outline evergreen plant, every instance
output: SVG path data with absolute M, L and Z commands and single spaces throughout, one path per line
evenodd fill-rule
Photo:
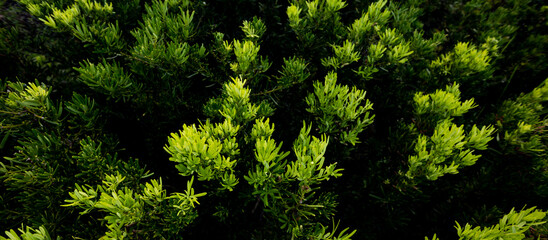
M 548 100 L 548 35 L 547 4 L 537 0 L 482 1 L 478 0 L 416 0 L 394 1 L 293 0 L 281 1 L 233 0 L 205 1 L 173 0 L 0 0 L 0 230 L 4 232 L 0 239 L 316 239 L 343 239 L 454 238 L 453 224 L 460 239 L 542 239 L 548 236 L 546 221 L 548 193 L 548 121 L 546 107 Z

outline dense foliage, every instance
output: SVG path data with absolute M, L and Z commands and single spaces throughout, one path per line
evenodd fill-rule
M 296 0 L 280 1 L 235 0 L 204 1 L 176 0 L 0 0 L 0 213 L 0 239 L 397 239 L 401 238 L 428 239 L 535 239 L 548 236 L 546 221 L 548 206 L 548 57 L 548 4 L 539 0 L 423 0 L 389 1 Z

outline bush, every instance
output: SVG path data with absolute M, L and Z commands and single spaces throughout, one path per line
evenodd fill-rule
M 102 1 L 88 0 L 8 0 L 0 2 L 0 63 L 8 70 L 1 72 L 0 116 L 0 223 L 9 239 L 93 238 L 110 239 L 311 239 L 422 238 L 434 235 L 433 239 L 454 237 L 451 227 L 456 220 L 457 235 L 462 239 L 517 239 L 547 237 L 546 212 L 532 207 L 515 212 L 513 207 L 534 206 L 548 210 L 547 116 L 545 108 L 548 97 L 546 74 L 548 41 L 546 11 L 543 1 L 526 0 L 492 1 L 390 1 L 293 0 L 288 2 L 243 0 L 233 1 L 147 0 Z

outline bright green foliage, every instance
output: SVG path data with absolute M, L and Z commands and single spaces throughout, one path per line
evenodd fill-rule
M 125 47 L 126 43 L 122 40 L 121 31 L 117 23 L 113 24 L 111 23 L 107 24 L 101 23 L 102 24 L 88 25 L 85 20 L 81 22 L 76 23 L 72 30 L 74 36 L 81 40 L 83 42 L 89 43 L 89 45 L 94 46 L 96 50 L 95 51 L 99 53 L 107 53 L 113 51 L 118 51 Z
M 235 78 L 232 78 L 230 82 L 225 83 L 223 86 L 223 93 L 221 97 L 215 98 L 211 98 L 204 108 L 204 110 L 208 116 L 222 118 L 232 122 L 233 125 L 244 125 L 256 118 L 267 116 L 271 115 L 274 111 L 267 102 L 262 102 L 258 104 L 251 103 L 250 100 L 251 90 L 245 86 L 247 81 L 239 77 Z
M 233 54 L 233 43 L 227 40 L 224 40 L 225 34 L 220 32 L 214 32 L 213 35 L 214 38 L 212 47 L 210 51 L 210 55 L 214 57 L 219 63 L 221 69 L 226 72 L 230 69 L 230 61 Z M 216 81 L 223 82 L 227 79 L 220 78 Z
M 476 106 L 473 99 L 469 99 L 461 103 L 460 97 L 461 93 L 458 84 L 454 83 L 454 84 L 446 86 L 445 90 L 438 89 L 434 93 L 426 94 L 419 92 L 415 93 L 413 100 L 414 100 L 414 113 L 417 117 L 415 125 L 418 125 L 420 131 L 428 131 L 439 122 L 446 119 L 453 119 L 451 118 L 461 116 Z
M 141 75 L 148 76 L 147 70 L 159 68 L 162 71 L 178 75 L 199 67 L 193 63 L 200 62 L 207 52 L 203 45 L 193 44 L 190 43 L 197 30 L 196 30 L 193 22 L 194 18 L 194 11 L 189 11 L 189 1 L 153 1 L 145 6 L 146 13 L 143 17 L 143 22 L 140 23 L 140 27 L 131 32 L 137 41 L 132 48 L 131 53 L 132 57 L 141 60 L 132 64 L 133 71 Z
M 250 102 L 251 90 L 245 86 L 247 81 L 239 77 L 237 78 L 232 78 L 232 81 L 224 84 L 223 87 L 223 93 L 221 97 L 217 98 L 213 98 L 205 105 L 205 112 L 210 116 L 222 117 L 230 121 L 235 125 L 244 125 L 256 118 L 272 115 L 274 109 L 271 108 L 269 103 L 264 101 L 257 104 Z
M 68 27 L 75 22 L 77 17 L 81 14 L 93 14 L 99 17 L 104 17 L 113 14 L 113 9 L 112 4 L 102 4 L 94 1 L 82 0 L 78 0 L 80 1 L 75 1 L 75 3 L 65 10 L 61 10 L 54 7 L 52 9 L 53 13 L 50 15 L 46 15 L 42 21 L 47 25 L 54 28 L 58 27 L 58 25 L 63 25 Z M 44 5 L 45 6 L 49 5 L 46 2 Z
M 34 229 L 30 227 L 25 227 L 23 226 L 17 230 L 21 233 L 19 234 L 13 230 L 6 231 L 5 233 L 8 237 L 4 237 L 0 236 L 0 240 L 50 240 L 52 239 L 49 234 L 47 230 L 44 227 L 40 226 L 39 229 Z M 59 239 L 61 238 L 56 238 Z
M 124 13 L 134 13 L 139 7 L 138 2 L 116 3 L 106 3 L 90 0 L 64 1 L 61 7 L 46 1 L 39 1 L 28 0 L 23 2 L 35 16 L 41 17 L 46 25 L 61 32 L 69 32 L 83 43 L 91 52 L 107 55 L 108 61 L 104 58 L 100 61 L 92 60 L 86 60 L 80 63 L 80 67 L 75 69 L 80 73 L 80 80 L 93 89 L 115 99 L 129 100 L 148 107 L 156 105 L 146 100 L 153 96 L 157 97 L 165 95 L 155 90 L 151 91 L 154 86 L 172 91 L 171 96 L 179 96 L 181 92 L 188 88 L 189 84 L 181 81 L 181 78 L 187 77 L 191 71 L 200 71 L 200 66 L 196 62 L 201 62 L 206 55 L 206 50 L 203 44 L 197 44 L 193 43 L 197 31 L 194 18 L 195 14 L 189 1 L 154 1 L 144 4 L 144 13 L 138 27 L 131 26 L 131 31 L 123 32 L 118 20 L 126 21 Z M 151 81 L 155 76 L 159 76 L 163 81 Z M 171 101 L 171 105 L 181 104 L 176 101 Z M 127 36 L 133 36 L 128 42 Z
M 46 101 L 50 92 L 50 89 L 46 89 L 45 86 L 37 86 L 36 84 L 32 83 L 25 87 L 25 84 L 18 82 L 16 83 L 9 83 L 8 86 L 12 88 L 15 92 L 9 92 L 8 97 L 6 100 L 6 104 L 9 106 L 14 107 L 20 106 L 25 107 L 34 107 L 47 108 Z
M 266 31 L 266 26 L 261 19 L 254 17 L 252 21 L 244 21 L 241 29 L 244 33 L 246 37 L 242 41 L 235 39 L 231 42 L 223 41 L 224 34 L 220 33 L 216 33 L 216 40 L 217 50 L 219 53 L 221 62 L 228 65 L 233 72 L 239 77 L 253 80 L 257 80 L 260 74 L 264 73 L 270 68 L 272 63 L 269 62 L 267 57 L 259 56 L 260 44 L 260 39 Z M 235 61 L 230 61 L 230 57 L 233 53 L 235 57 Z
M 68 6 L 63 11 L 52 5 L 47 1 L 37 2 L 39 1 L 22 1 L 34 15 L 39 16 L 46 25 L 60 31 L 70 31 L 80 40 L 93 46 L 97 52 L 104 53 L 121 50 L 126 45 L 121 36 L 121 32 L 117 23 L 107 22 L 103 21 L 114 14 L 112 2 L 103 4 L 92 0 L 79 0 Z
M 67 215 L 69 211 L 51 206 L 59 206 L 66 194 L 66 189 L 76 181 L 82 184 L 95 184 L 101 181 L 104 174 L 111 174 L 118 171 L 128 175 L 128 184 L 135 184 L 143 177 L 149 176 L 148 172 L 143 169 L 136 160 L 122 161 L 117 158 L 117 154 L 108 154 L 115 143 L 110 142 L 108 137 L 97 134 L 95 129 L 101 126 L 99 119 L 100 114 L 94 101 L 87 96 L 74 93 L 71 101 L 65 101 L 63 105 L 55 103 L 50 96 L 52 89 L 42 84 L 36 83 L 25 84 L 18 82 L 8 82 L 0 95 L 1 132 L 3 141 L 1 147 L 11 144 L 16 151 L 8 155 L 4 155 L 0 164 L 0 178 L 5 189 L 2 197 L 4 202 L 18 208 L 17 212 L 2 216 L 5 220 L 15 223 L 25 220 L 34 225 L 43 225 L 48 228 L 57 224 Z M 17 138 L 17 142 L 10 142 L 10 138 Z M 92 136 L 97 141 L 91 140 Z
M 545 156 L 547 150 L 548 138 L 547 127 L 548 129 L 548 119 L 546 119 L 546 112 L 544 109 L 543 104 L 548 101 L 548 80 L 545 80 L 542 84 L 529 93 L 520 95 L 516 100 L 508 100 L 504 101 L 497 115 L 497 124 L 504 132 L 504 139 L 507 144 L 517 147 L 517 151 L 532 154 L 538 156 Z
M 385 0 L 381 0 L 371 4 L 368 8 L 366 12 L 362 13 L 362 16 L 354 21 L 352 25 L 348 28 L 349 34 L 349 38 L 353 41 L 361 44 L 365 43 L 365 40 L 371 30 L 378 31 L 389 21 L 391 14 L 389 10 L 385 8 L 387 1 Z
M 407 57 L 414 52 L 410 50 L 409 43 L 402 41 L 404 36 L 396 32 L 396 29 L 392 28 L 387 28 L 384 32 L 380 32 L 379 37 L 379 43 L 382 46 L 388 46 L 389 49 L 388 54 L 388 61 L 393 64 L 400 63 L 404 63 L 407 61 Z M 376 59 L 377 55 L 376 50 L 373 54 L 372 59 Z
M 293 1 L 292 3 L 287 9 L 286 13 L 289 19 L 289 24 L 297 36 L 297 39 L 302 42 L 305 48 L 317 49 L 327 45 L 335 36 L 343 34 L 345 30 L 340 20 L 341 19 L 339 11 L 347 5 L 345 1 L 337 0 L 316 0 L 312 1 Z M 320 34 L 324 34 L 329 33 L 328 39 L 321 39 Z
M 435 32 L 432 37 L 433 38 L 427 39 L 424 38 L 424 31 L 414 30 L 413 35 L 410 41 L 410 46 L 414 51 L 416 56 L 420 56 L 423 58 L 431 58 L 435 55 L 436 51 L 440 44 L 442 44 L 446 39 L 446 35 L 442 32 Z
M 351 89 L 347 86 L 337 84 L 337 74 L 331 71 L 325 78 L 324 84 L 318 81 L 314 83 L 314 93 L 309 94 L 306 99 L 308 106 L 307 110 L 316 116 L 320 133 L 327 133 L 342 143 L 350 143 L 354 145 L 359 142 L 358 134 L 373 122 L 374 116 L 370 113 L 373 105 L 369 100 L 365 98 L 366 92 L 355 87 Z
M 364 53 L 364 59 L 366 59 L 360 67 L 354 72 L 366 80 L 372 79 L 374 73 L 379 72 L 379 67 L 396 66 L 406 63 L 415 51 L 411 48 L 420 46 L 413 46 L 413 42 L 405 39 L 399 28 L 391 28 L 388 24 L 392 16 L 401 19 L 404 9 L 399 12 L 394 9 L 388 9 L 386 0 L 381 0 L 371 4 L 368 8 L 367 12 L 363 13 L 361 17 L 355 20 L 352 25 L 348 28 L 348 39 L 360 46 L 365 46 L 359 51 Z M 419 44 L 422 46 L 430 42 L 421 38 L 424 43 Z M 410 30 L 403 29 L 405 32 Z
M 418 19 L 424 14 L 421 8 L 420 1 L 411 1 L 407 2 L 397 3 L 392 1 L 388 6 L 389 11 L 392 13 L 392 19 L 391 19 L 393 26 L 400 30 L 403 34 L 407 34 L 414 33 L 419 29 L 423 28 L 424 24 Z
M 270 124 L 270 120 L 268 118 L 264 119 L 265 118 L 259 118 L 261 119 L 256 119 L 251 131 L 250 137 L 251 141 L 248 140 L 248 142 L 255 142 L 256 140 L 263 139 L 267 139 L 271 137 L 274 131 L 274 124 Z
M 508 144 L 516 146 L 518 151 L 532 154 L 541 156 L 545 155 L 546 147 L 546 129 L 548 126 L 548 121 L 544 120 L 537 123 L 536 128 L 534 125 L 528 124 L 522 121 L 519 122 L 514 130 L 510 132 L 505 132 L 504 137 Z
M 294 57 L 284 59 L 284 64 L 280 73 L 279 81 L 279 85 L 284 88 L 304 82 L 310 75 L 309 71 L 306 69 L 307 63 L 302 59 Z
M 233 79 L 231 83 L 225 83 L 223 97 L 217 101 L 221 101 L 221 115 L 226 120 L 221 124 L 212 124 L 208 121 L 204 124 L 188 126 L 184 125 L 182 130 L 177 134 L 172 134 L 168 144 L 164 149 L 173 156 L 169 159 L 178 163 L 177 168 L 181 174 L 186 176 L 196 174 L 199 180 L 215 180 L 220 182 L 223 189 L 233 190 L 238 182 L 236 167 L 236 157 L 240 152 L 238 142 L 240 126 L 245 126 L 251 119 L 256 119 L 249 135 L 245 135 L 246 142 L 255 144 L 255 159 L 258 161 L 244 177 L 253 188 L 253 194 L 260 198 L 270 218 L 277 220 L 282 228 L 287 230 L 293 237 L 310 237 L 319 234 L 326 239 L 332 239 L 333 233 L 325 233 L 325 228 L 313 220 L 321 216 L 329 218 L 333 216 L 333 205 L 336 204 L 329 195 L 315 196 L 314 186 L 333 177 L 340 177 L 342 169 L 337 169 L 335 163 L 327 165 L 324 156 L 327 148 L 328 140 L 324 134 L 320 139 L 310 136 L 311 126 L 303 126 L 299 136 L 295 142 L 293 148 L 296 160 L 288 162 L 289 152 L 282 152 L 282 144 L 278 144 L 271 138 L 274 131 L 274 125 L 271 125 L 268 118 L 259 118 L 257 112 L 259 107 L 249 102 L 250 90 L 244 86 L 245 82 L 239 78 Z M 353 235 L 342 232 L 340 237 Z M 349 94 L 347 88 L 345 94 Z
M 123 68 L 118 65 L 117 63 L 111 64 L 105 61 L 96 65 L 88 61 L 84 61 L 79 68 L 75 68 L 80 74 L 81 81 L 92 88 L 107 95 L 114 97 L 129 97 L 136 91 L 138 91 L 140 87 L 132 81 L 131 76 L 125 72 Z
M 233 44 L 234 48 L 234 53 L 237 59 L 237 63 L 231 64 L 231 69 L 238 74 L 243 74 L 247 73 L 252 63 L 257 63 L 258 59 L 257 58 L 258 51 L 259 53 L 260 46 L 256 46 L 253 41 L 244 40 L 242 44 L 239 40 L 234 40 Z
M 413 53 L 410 49 L 409 43 L 403 44 L 405 43 L 401 43 L 397 45 L 396 45 L 388 51 L 388 61 L 393 64 L 396 63 L 405 63 L 408 59 L 407 57 Z
M 418 130 L 419 134 L 417 139 L 414 143 L 414 155 L 409 156 L 408 161 L 409 168 L 405 175 L 410 179 L 420 177 L 424 177 L 429 180 L 435 180 L 446 174 L 454 174 L 458 173 L 458 169 L 467 166 L 473 165 L 482 155 L 474 155 L 474 149 L 479 150 L 485 150 L 495 129 L 491 126 L 479 128 L 474 125 L 470 131 L 466 134 L 464 130 L 464 126 L 459 126 L 451 122 L 453 116 L 461 116 L 475 106 L 472 98 L 464 102 L 460 102 L 460 92 L 456 83 L 452 85 L 447 86 L 445 91 L 439 90 L 431 94 L 416 93 L 414 99 L 414 106 L 416 118 L 416 122 L 410 127 L 414 131 Z M 432 130 L 433 126 L 433 133 L 428 135 Z
M 268 120 L 256 122 L 255 132 L 263 132 L 262 136 L 256 138 L 255 147 L 255 158 L 258 162 L 244 178 L 254 189 L 253 193 L 259 196 L 271 217 L 278 220 L 287 231 L 291 233 L 293 237 L 321 237 L 318 239 L 332 239 L 334 233 L 325 233 L 325 227 L 314 223 L 313 219 L 321 216 L 332 217 L 333 213 L 330 209 L 322 209 L 331 205 L 329 198 L 315 197 L 315 186 L 333 177 L 340 177 L 342 169 L 336 168 L 336 164 L 326 164 L 324 155 L 328 144 L 328 139 L 324 134 L 320 139 L 309 136 L 311 127 L 304 125 L 298 137 L 294 142 L 293 149 L 296 159 L 288 162 L 286 158 L 290 152 L 281 152 L 281 143 L 277 144 L 271 137 L 274 127 L 268 125 Z M 321 229 L 314 230 L 312 235 L 306 232 L 321 226 Z M 345 229 L 339 237 L 344 235 Z M 351 232 L 347 237 L 353 236 Z
M 387 7 L 387 1 L 383 0 L 372 3 L 369 7 L 366 13 L 362 13 L 361 17 L 355 20 L 351 27 L 348 27 L 348 38 L 359 45 L 364 46 L 366 60 L 356 73 L 366 79 L 371 79 L 372 74 L 379 70 L 375 65 L 379 63 L 386 53 L 386 57 L 383 64 L 392 65 L 405 64 L 409 58 L 414 52 L 411 47 L 411 43 L 405 40 L 403 34 L 399 31 L 409 31 L 408 29 L 400 28 L 397 29 L 389 27 L 388 24 L 392 17 L 396 18 L 396 26 L 399 27 L 402 16 L 401 15 L 406 13 L 406 9 L 392 8 Z M 408 22 L 410 25 L 412 22 Z
M 6 97 L 2 99 L 2 106 L 3 108 L 0 114 L 5 116 L 0 122 L 1 126 L 5 129 L 21 127 L 23 125 L 29 125 L 48 123 L 58 125 L 60 121 L 62 111 L 61 107 L 57 106 L 50 100 L 49 95 L 52 90 L 44 85 L 31 83 L 27 84 L 29 85 L 19 82 L 7 82 L 8 92 Z
M 302 10 L 301 8 L 293 4 L 287 8 L 286 13 L 289 19 L 290 25 L 293 28 L 297 28 L 302 20 L 300 16 Z
M 84 210 L 79 214 L 86 214 L 96 210 L 106 213 L 104 220 L 108 229 L 100 239 L 117 239 L 154 238 L 163 238 L 173 236 L 177 234 L 196 217 L 195 206 L 198 202 L 197 198 L 205 195 L 205 193 L 195 194 L 192 185 L 192 180 L 187 182 L 187 190 L 183 193 L 175 193 L 168 196 L 162 185 L 162 181 L 152 180 L 144 185 L 139 191 L 127 187 L 119 188 L 125 177 L 118 173 L 114 175 L 107 175 L 103 183 L 95 188 L 88 185 L 82 186 L 76 184 L 76 189 L 70 193 L 71 199 L 66 200 L 65 207 L 78 207 Z
M 334 223 L 333 227 L 333 231 L 331 232 L 327 232 L 326 234 L 326 227 L 322 226 L 320 231 L 316 232 L 316 235 L 312 237 L 313 239 L 324 240 L 350 240 L 352 236 L 356 233 L 356 230 L 348 233 L 347 234 L 348 228 L 344 229 L 336 236 L 335 237 L 335 233 L 338 227 L 338 223 L 336 226 Z
M 232 191 L 238 180 L 234 174 L 234 170 L 236 163 L 236 158 L 240 151 L 236 137 L 241 126 L 258 117 L 259 106 L 249 103 L 250 89 L 244 87 L 245 81 L 239 78 L 233 78 L 232 82 L 224 84 L 224 97 L 219 100 L 221 104 L 219 112 L 225 119 L 223 123 L 212 124 L 208 119 L 205 124 L 195 125 L 183 125 L 183 129 L 177 134 L 173 133 L 168 140 L 168 144 L 164 149 L 173 156 L 169 160 L 179 163 L 175 166 L 183 176 L 187 176 L 197 173 L 199 181 L 219 180 L 223 188 Z
M 256 104 L 250 103 L 250 94 L 251 90 L 243 85 L 245 85 L 246 81 L 240 78 L 233 78 L 232 81 L 224 85 L 224 95 L 227 96 L 222 99 L 221 109 L 219 110 L 220 114 L 224 117 L 229 121 L 236 125 L 242 125 L 247 123 L 259 115 L 259 111 L 261 106 L 257 106 Z
M 268 60 L 269 59 L 258 56 L 260 46 L 253 41 L 245 40 L 241 44 L 239 40 L 234 40 L 233 44 L 234 48 L 234 53 L 238 62 L 230 63 L 230 67 L 234 72 L 240 76 L 245 76 L 251 78 L 255 78 L 257 75 L 266 71 L 270 68 L 271 64 Z
M 463 228 L 458 222 L 455 227 L 460 240 L 487 240 L 506 239 L 517 240 L 526 239 L 526 234 L 531 228 L 545 223 L 545 219 L 548 212 L 536 209 L 535 207 L 525 209 L 517 212 L 513 209 L 507 214 L 500 219 L 498 224 L 488 227 L 474 227 L 467 223 Z M 440 239 L 434 235 L 432 240 Z
M 485 71 L 489 67 L 491 58 L 490 57 L 487 50 L 478 50 L 475 46 L 468 43 L 459 42 L 452 51 L 443 55 L 434 61 L 431 62 L 430 67 L 439 71 L 444 75 L 461 75 L 466 76 L 475 73 Z
M 348 27 L 343 26 L 339 19 L 339 8 L 330 8 L 338 11 L 330 11 L 322 1 L 306 2 L 306 7 L 301 4 L 294 4 L 287 8 L 290 25 L 297 35 L 297 39 L 303 42 L 304 46 L 314 50 L 323 47 L 326 41 L 330 43 L 334 56 L 321 58 L 322 66 L 338 69 L 355 62 L 359 62 L 359 68 L 352 70 L 364 79 L 368 80 L 373 78 L 373 74 L 382 69 L 393 68 L 406 64 L 416 51 L 425 54 L 431 54 L 442 41 L 444 34 L 436 32 L 432 39 L 424 39 L 420 31 L 411 27 L 416 22 L 419 11 L 413 6 L 399 8 L 394 4 L 387 6 L 388 1 L 382 0 L 371 4 L 365 12 Z M 323 27 L 323 19 L 313 18 L 317 14 L 324 16 L 330 16 L 335 23 Z M 322 35 L 314 33 L 317 28 L 327 29 Z M 414 31 L 413 39 L 403 35 Z M 333 38 L 330 34 L 338 34 L 346 38 Z M 303 9 L 308 9 L 305 17 L 301 18 Z M 336 6 L 342 8 L 347 5 L 342 2 Z M 392 28 L 389 23 L 394 16 L 395 20 Z M 408 20 L 413 17 L 413 21 Z
M 177 134 L 173 133 L 168 140 L 168 144 L 164 149 L 171 154 L 170 160 L 178 163 L 176 166 L 182 176 L 187 176 L 197 173 L 199 181 L 220 180 L 223 188 L 230 190 L 239 182 L 234 176 L 233 169 L 236 163 L 235 157 L 239 154 L 238 144 L 235 137 L 239 129 L 239 126 L 233 126 L 229 120 L 225 120 L 222 124 L 212 124 L 208 121 L 197 128 L 196 125 L 187 126 L 183 124 L 183 129 Z
M 286 176 L 300 181 L 300 186 L 309 186 L 322 181 L 327 180 L 331 177 L 338 177 L 343 175 L 339 173 L 343 169 L 335 169 L 336 164 L 331 164 L 324 168 L 325 159 L 324 156 L 328 142 L 328 138 L 324 135 L 319 139 L 314 137 L 310 138 L 309 134 L 312 126 L 307 127 L 305 123 L 299 136 L 294 143 L 293 148 L 295 154 L 297 158 L 297 160 L 291 163 L 287 168 Z
M 266 31 L 266 25 L 258 18 L 254 17 L 252 21 L 247 21 L 246 19 L 243 23 L 243 25 L 241 28 L 242 30 L 245 34 L 247 39 L 255 41 L 259 40 L 263 35 Z
M 26 210 L 18 213 L 36 222 L 42 213 L 37 213 L 34 208 L 46 209 L 52 205 L 59 205 L 60 198 L 65 196 L 65 187 L 74 184 L 74 179 L 79 179 L 77 182 L 94 184 L 100 181 L 102 176 L 118 171 L 128 175 L 128 184 L 134 184 L 143 178 L 151 175 L 139 166 L 136 160 L 125 162 L 114 156 L 104 153 L 101 146 L 90 139 L 80 141 L 81 152 L 72 156 L 65 156 L 65 147 L 59 137 L 50 133 L 42 133 L 35 130 L 30 133 L 28 137 L 17 146 L 18 152 L 12 157 L 5 157 L 5 164 L 0 164 L 0 170 L 4 184 L 9 187 L 11 192 L 24 186 L 28 191 L 17 192 L 16 200 L 25 206 Z M 56 214 L 66 214 L 61 210 Z M 38 196 L 49 196 L 43 198 Z
M 545 70 L 547 61 L 546 8 L 540 0 L 349 1 L 327 0 L 258 1 L 122 0 L 0 0 L 0 102 L 0 224 L 11 238 L 58 236 L 64 239 L 358 239 L 387 239 L 420 238 L 430 231 L 446 236 L 443 230 L 448 218 L 470 219 L 470 224 L 458 228 L 461 238 L 545 238 L 548 228 L 536 225 L 544 215 L 531 210 L 510 214 L 495 227 L 480 228 L 503 215 L 498 209 L 509 209 L 517 202 L 547 208 L 546 115 L 547 89 Z M 143 180 L 152 174 L 140 164 L 150 165 L 163 180 Z M 495 129 L 488 124 L 498 125 L 498 145 L 491 142 Z M 193 187 L 209 193 L 194 193 Z M 458 176 L 438 178 L 459 172 Z
M 334 45 L 332 47 L 336 56 L 322 59 L 322 64 L 326 67 L 332 67 L 336 69 L 341 68 L 347 65 L 360 59 L 359 55 L 355 50 L 354 52 L 355 45 L 347 40 L 343 44 L 342 46 L 338 46 Z
M 449 120 L 445 120 L 437 124 L 435 129 L 433 135 L 429 137 L 421 134 L 415 142 L 415 155 L 410 156 L 408 160 L 409 169 L 405 175 L 411 179 L 422 176 L 429 180 L 435 180 L 446 174 L 457 174 L 459 168 L 472 165 L 482 156 L 480 155 L 475 155 L 473 149 L 484 150 L 487 148 L 487 143 L 493 138 L 489 136 L 495 131 L 492 127 L 483 127 L 479 129 L 474 125 L 471 131 L 466 135 L 462 126 L 458 126 Z
M 255 191 L 254 194 L 258 194 L 261 198 L 265 206 L 269 206 L 269 197 L 271 202 L 281 198 L 279 190 L 275 188 L 277 183 L 281 181 L 284 174 L 287 163 L 283 160 L 290 154 L 287 152 L 280 152 L 281 148 L 281 144 L 277 144 L 271 137 L 274 129 L 274 125 L 269 125 L 268 119 L 262 121 L 258 120 L 254 126 L 252 135 L 257 136 L 255 143 L 255 158 L 258 162 L 253 171 L 249 171 L 248 175 L 244 177 L 250 185 L 254 186 Z M 253 133 L 261 131 L 263 132 L 262 136 Z

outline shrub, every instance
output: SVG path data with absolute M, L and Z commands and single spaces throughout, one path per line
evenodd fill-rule
M 0 62 L 10 70 L 2 72 L 0 102 L 0 223 L 9 239 L 93 238 L 108 239 L 219 239 L 347 239 L 419 237 L 449 238 L 453 221 L 470 223 L 456 226 L 459 238 L 472 239 L 546 237 L 544 222 L 546 212 L 533 208 L 514 211 L 513 207 L 531 205 L 547 210 L 548 189 L 546 115 L 547 86 L 546 71 L 546 8 L 541 1 L 525 0 L 499 1 L 431 1 L 425 0 L 391 1 L 293 0 L 288 2 L 243 0 L 233 1 L 143 0 L 103 1 L 89 0 L 8 0 L 0 2 Z

